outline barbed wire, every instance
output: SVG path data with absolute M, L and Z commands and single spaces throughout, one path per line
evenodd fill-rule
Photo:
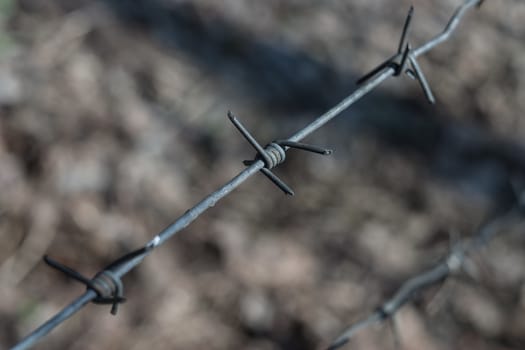
M 487 245 L 494 237 L 503 232 L 504 226 L 508 226 L 519 223 L 523 223 L 524 219 L 524 211 L 523 203 L 518 203 L 518 205 L 501 215 L 499 215 L 483 224 L 472 237 L 460 241 L 452 246 L 449 254 L 434 266 L 407 280 L 403 283 L 392 297 L 385 301 L 373 312 L 367 317 L 355 323 L 348 328 L 327 347 L 326 350 L 335 350 L 339 349 L 345 345 L 353 338 L 355 334 L 364 329 L 392 318 L 402 306 L 416 298 L 421 292 L 430 287 L 441 283 L 450 276 L 460 271 L 463 267 L 469 254 Z
M 400 308 L 417 297 L 421 292 L 430 287 L 442 282 L 449 277 L 464 268 L 469 255 L 485 246 L 495 237 L 504 232 L 505 227 L 525 223 L 525 187 L 522 178 L 511 178 L 509 182 L 514 194 L 514 202 L 511 208 L 483 223 L 472 236 L 456 243 L 450 248 L 450 253 L 434 266 L 407 280 L 403 283 L 392 297 L 385 301 L 373 312 L 367 317 L 355 323 L 348 328 L 328 346 L 325 350 L 336 350 L 348 343 L 355 334 L 364 329 L 392 318 Z
M 335 106 L 287 139 L 274 141 L 262 147 L 240 121 L 229 111 L 228 118 L 255 150 L 256 154 L 253 160 L 244 161 L 246 168 L 217 190 L 206 197 L 190 209 L 150 240 L 145 246 L 119 258 L 104 268 L 92 278 L 88 278 L 76 271 L 46 256 L 44 260 L 47 264 L 86 286 L 86 291 L 59 312 L 13 346 L 12 350 L 28 349 L 59 325 L 80 310 L 90 302 L 112 305 L 111 314 L 117 314 L 118 305 L 125 302 L 122 278 L 135 267 L 139 265 L 152 251 L 189 225 L 202 214 L 259 171 L 267 177 L 287 195 L 294 195 L 293 190 L 271 170 L 286 160 L 286 152 L 292 148 L 327 155 L 332 152 L 328 149 L 301 143 L 303 139 L 326 124 L 389 78 L 406 74 L 419 82 L 429 102 L 434 104 L 435 100 L 423 72 L 416 59 L 447 40 L 457 27 L 467 10 L 482 4 L 485 0 L 466 0 L 457 9 L 442 32 L 418 48 L 413 49 L 408 39 L 414 9 L 411 7 L 402 31 L 397 53 L 371 71 L 358 81 L 359 88 Z

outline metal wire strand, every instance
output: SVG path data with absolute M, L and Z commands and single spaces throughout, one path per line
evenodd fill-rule
M 244 133 L 235 121 L 235 117 L 230 113 L 230 119 L 257 151 L 260 157 L 253 160 L 247 167 L 217 190 L 207 196 L 177 219 L 154 237 L 143 247 L 118 259 L 106 269 L 111 271 L 113 278 L 120 279 L 140 263 L 156 248 L 189 225 L 208 209 L 214 206 L 218 201 L 226 196 L 252 176 L 260 171 L 264 173 L 286 193 L 293 194 L 292 190 L 277 177 L 266 168 L 266 164 L 271 164 L 272 160 L 265 157 L 266 152 L 255 140 L 245 136 L 250 133 Z M 390 64 L 386 64 L 351 94 L 331 109 L 285 140 L 289 145 L 283 144 L 285 152 L 294 143 L 296 144 L 340 114 L 364 96 L 396 73 L 396 69 Z M 88 303 L 97 299 L 97 293 L 92 289 L 88 289 L 86 292 L 16 344 L 11 350 L 22 350 L 30 348 L 52 330 L 81 309 Z M 417 49 L 410 51 L 409 56 L 415 58 L 427 52 L 449 38 L 468 9 L 483 2 L 483 0 L 468 0 L 459 6 L 447 25 L 444 31 Z M 408 27 L 402 31 L 405 38 L 408 31 Z M 409 23 L 413 14 L 409 14 L 409 18 L 405 23 Z
M 515 207 L 504 214 L 486 222 L 471 239 L 463 240 L 453 245 L 451 253 L 436 265 L 411 278 L 404 282 L 393 296 L 387 300 L 378 308 L 368 316 L 352 325 L 333 341 L 331 345 L 327 347 L 327 350 L 334 350 L 339 349 L 345 345 L 360 331 L 394 316 L 397 311 L 407 303 L 415 299 L 422 291 L 443 281 L 452 274 L 459 271 L 463 266 L 468 254 L 488 244 L 492 238 L 503 232 L 503 228 L 523 222 L 523 212 L 521 208 Z

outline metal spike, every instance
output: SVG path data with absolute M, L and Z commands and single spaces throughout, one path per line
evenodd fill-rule
M 415 58 L 411 55 L 409 55 L 409 59 L 410 61 L 416 77 L 418 81 L 419 81 L 422 88 L 429 103 L 434 104 L 435 100 L 434 96 L 426 79 L 423 72 L 420 67 Z
M 282 190 L 285 194 L 293 196 L 295 194 L 293 190 L 287 185 L 278 177 L 274 174 L 270 170 L 266 168 L 262 168 L 260 171 L 266 176 L 276 185 Z
M 333 153 L 333 151 L 332 150 L 323 148 L 316 146 L 303 143 L 296 142 L 285 140 L 278 140 L 274 142 L 282 146 L 298 149 L 315 153 L 323 155 L 329 155 Z
M 237 129 L 256 151 L 261 158 L 262 158 L 266 165 L 273 163 L 264 149 L 255 139 L 250 133 L 234 115 L 230 110 L 227 114 L 230 120 Z
M 83 276 L 83 275 L 76 271 L 52 259 L 46 255 L 43 259 L 49 266 L 63 273 L 69 277 L 74 279 L 81 283 L 91 287 L 93 285 L 92 284 L 91 280 Z
M 390 67 L 395 68 L 395 64 L 393 62 L 398 56 L 399 58 L 399 54 L 396 54 L 391 57 L 363 76 L 356 81 L 356 85 L 360 85 L 364 83 L 369 80 L 380 72 L 384 69 L 388 67 Z
M 415 6 L 411 5 L 408 12 L 404 25 L 397 52 L 400 54 L 402 53 L 406 45 L 406 42 L 411 23 L 414 11 L 414 7 Z

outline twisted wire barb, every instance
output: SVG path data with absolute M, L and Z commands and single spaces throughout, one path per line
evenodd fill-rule
M 523 205 L 513 207 L 513 208 L 504 214 L 493 219 L 487 222 L 481 226 L 473 237 L 461 241 L 453 245 L 450 253 L 436 265 L 407 280 L 403 283 L 392 297 L 385 301 L 373 312 L 367 317 L 355 323 L 348 328 L 329 345 L 326 350 L 336 350 L 347 344 L 355 334 L 364 329 L 392 318 L 400 308 L 417 297 L 422 291 L 443 281 L 453 274 L 459 272 L 463 266 L 469 254 L 485 246 L 497 235 L 501 233 L 503 226 L 511 225 L 523 221 Z
M 300 149 L 328 155 L 331 151 L 299 142 L 323 126 L 390 77 L 405 73 L 419 80 L 422 86 L 424 77 L 417 67 L 416 58 L 448 39 L 468 9 L 481 4 L 484 0 L 466 0 L 456 11 L 443 32 L 413 51 L 410 45 L 406 43 L 413 10 L 410 11 L 404 26 L 400 47 L 404 47 L 402 52 L 395 55 L 362 79 L 360 87 L 334 107 L 285 140 L 275 141 L 263 148 L 234 116 L 229 112 L 230 120 L 257 152 L 253 160 L 245 162 L 246 168 L 216 191 L 210 194 L 160 232 L 143 247 L 122 257 L 103 269 L 92 279 L 88 279 L 79 273 L 48 258 L 45 260 L 48 264 L 85 285 L 88 290 L 14 346 L 11 350 L 21 350 L 30 348 L 39 340 L 90 302 L 112 303 L 112 312 L 116 313 L 118 304 L 124 302 L 121 278 L 138 265 L 157 247 L 161 245 L 174 235 L 186 227 L 202 214 L 256 173 L 260 171 L 286 193 L 292 195 L 293 191 L 270 170 L 285 161 L 285 153 L 291 148 Z M 407 62 L 411 63 L 414 72 L 406 67 Z M 429 92 L 424 87 L 426 96 Z

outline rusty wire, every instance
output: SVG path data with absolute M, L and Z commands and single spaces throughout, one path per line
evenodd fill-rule
M 45 262 L 49 265 L 86 286 L 87 290 L 59 312 L 13 346 L 11 350 L 21 350 L 30 348 L 38 341 L 90 302 L 112 305 L 111 313 L 116 314 L 118 304 L 125 302 L 121 278 L 142 262 L 153 250 L 186 227 L 202 214 L 256 173 L 260 171 L 288 195 L 293 195 L 294 191 L 270 170 L 285 161 L 287 151 L 292 148 L 328 155 L 332 151 L 322 148 L 301 143 L 299 142 L 326 124 L 389 78 L 405 73 L 419 82 L 429 102 L 434 103 L 434 98 L 427 81 L 417 61 L 418 57 L 426 53 L 447 39 L 457 27 L 467 10 L 475 6 L 480 6 L 484 0 L 466 0 L 459 6 L 443 31 L 421 46 L 413 50 L 408 38 L 413 10 L 411 7 L 403 29 L 397 53 L 359 80 L 359 88 L 331 109 L 285 140 L 274 141 L 263 148 L 232 113 L 228 113 L 229 119 L 256 151 L 255 159 L 243 162 L 247 167 L 236 176 L 187 211 L 153 238 L 143 247 L 119 258 L 103 269 L 92 278 L 85 277 L 74 270 L 45 256 Z

